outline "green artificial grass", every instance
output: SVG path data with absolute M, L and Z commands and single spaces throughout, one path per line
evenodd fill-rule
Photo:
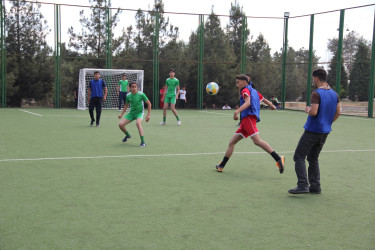
M 118 111 L 104 110 L 100 127 L 90 127 L 88 111 L 45 109 L 26 109 L 40 116 L 14 109 L 1 109 L 0 124 L 0 249 L 373 249 L 375 236 L 374 224 L 375 214 L 374 182 L 375 170 L 373 164 L 375 157 L 374 128 L 375 120 L 371 119 L 343 116 L 335 123 L 320 157 L 322 194 L 290 195 L 287 190 L 296 186 L 297 181 L 294 170 L 293 153 L 303 130 L 306 116 L 303 112 L 280 111 L 261 111 L 261 121 L 258 125 L 261 138 L 266 141 L 281 155 L 286 155 L 286 166 L 284 174 L 280 175 L 272 157 L 254 145 L 250 139 L 241 141 L 237 146 L 223 173 L 216 173 L 215 166 L 222 158 L 230 138 L 237 129 L 237 122 L 232 119 L 233 111 L 214 111 L 178 110 L 183 126 L 178 126 L 172 112 L 168 110 L 167 125 L 161 127 L 162 111 L 152 110 L 150 123 L 143 122 L 147 147 L 139 148 L 140 139 L 134 122 L 128 127 L 132 137 L 125 143 L 121 142 L 123 135 L 118 126 Z

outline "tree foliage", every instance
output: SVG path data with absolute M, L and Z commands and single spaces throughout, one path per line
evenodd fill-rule
M 367 45 L 363 42 L 358 42 L 358 49 L 354 57 L 353 69 L 352 69 L 350 77 L 349 94 L 350 99 L 352 100 L 367 101 L 369 97 L 368 90 L 369 92 L 370 72 L 370 51 Z
M 7 105 L 14 106 L 21 106 L 22 100 L 27 101 L 43 101 L 50 102 L 52 97 L 52 87 L 51 82 L 53 82 L 53 70 L 51 56 L 52 49 L 46 44 L 46 37 L 49 31 L 43 16 L 40 11 L 41 4 L 30 4 L 23 1 L 12 1 L 10 9 L 6 14 L 5 25 L 7 33 L 6 42 L 6 47 L 8 55 L 7 62 L 7 88 L 8 92 Z
M 206 95 L 204 89 L 198 89 L 198 67 L 199 35 L 198 28 L 192 32 L 187 42 L 179 40 L 179 28 L 173 25 L 165 15 L 163 0 L 155 0 L 150 11 L 137 10 L 134 16 L 135 24 L 123 28 L 118 38 L 111 34 L 112 68 L 144 69 L 144 91 L 149 98 L 153 98 L 153 92 L 158 90 L 153 88 L 153 68 L 155 25 L 156 15 L 159 15 L 159 35 L 158 46 L 160 88 L 165 82 L 170 68 L 174 68 L 181 85 L 187 88 L 188 103 L 187 107 L 196 109 L 198 92 L 203 91 L 204 102 L 210 107 L 214 103 L 219 107 L 227 103 L 232 107 L 238 104 L 238 92 L 235 86 L 235 76 L 240 73 L 241 53 L 241 43 L 245 40 L 246 54 L 246 73 L 250 73 L 255 86 L 267 99 L 274 95 L 280 98 L 281 90 L 281 72 L 283 55 L 281 50 L 272 54 L 267 39 L 263 34 L 259 34 L 255 40 L 249 40 L 250 31 L 247 27 L 243 33 L 245 13 L 237 0 L 230 4 L 228 24 L 223 28 L 221 20 L 212 7 L 211 14 L 205 17 L 204 26 L 204 37 L 203 80 L 205 84 L 213 81 L 218 83 L 220 87 L 219 95 L 213 96 Z M 51 101 L 54 93 L 54 63 L 53 52 L 46 42 L 46 36 L 49 30 L 39 9 L 41 4 L 33 4 L 22 1 L 11 1 L 11 7 L 6 13 L 7 45 L 7 99 L 10 106 L 19 106 L 22 99 L 46 100 Z M 69 42 L 61 46 L 61 62 L 60 73 L 62 106 L 73 106 L 73 91 L 77 87 L 79 70 L 83 68 L 104 68 L 107 49 L 107 30 L 108 24 L 112 28 L 119 24 L 119 9 L 112 14 L 107 24 L 106 12 L 111 6 L 111 0 L 89 0 L 91 6 L 89 14 L 82 10 L 80 14 L 80 28 L 70 27 L 68 31 Z M 356 95 L 360 100 L 367 99 L 368 74 L 369 50 L 368 43 L 353 30 L 345 36 L 343 43 L 343 63 L 341 67 L 340 97 L 349 95 L 352 100 Z M 306 100 L 309 51 L 303 48 L 297 49 L 289 46 L 287 56 L 286 81 L 286 101 Z M 334 56 L 329 66 L 328 81 L 335 89 L 337 53 L 337 38 L 329 39 L 327 46 Z M 319 59 L 313 51 L 313 67 L 316 67 Z M 348 86 L 348 75 L 350 75 L 350 86 Z

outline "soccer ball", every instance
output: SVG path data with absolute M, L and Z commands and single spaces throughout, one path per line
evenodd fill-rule
M 211 82 L 206 85 L 206 90 L 207 94 L 212 95 L 216 95 L 218 93 L 219 89 L 219 88 L 218 84 L 214 82 Z

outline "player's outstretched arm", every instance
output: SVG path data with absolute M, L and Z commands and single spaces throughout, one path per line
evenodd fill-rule
M 271 103 L 273 102 L 271 102 L 265 98 L 263 98 L 262 102 L 263 102 L 270 107 L 271 110 L 275 110 L 277 108 Z
M 148 113 L 146 117 L 146 122 L 148 122 L 150 118 L 151 109 L 151 105 L 152 106 L 150 101 L 148 100 L 147 99 L 146 103 L 148 107 Z

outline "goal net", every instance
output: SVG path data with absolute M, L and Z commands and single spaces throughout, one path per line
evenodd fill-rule
M 89 86 L 89 82 L 94 78 L 94 72 L 98 71 L 100 74 L 100 78 L 104 80 L 106 84 L 108 91 L 107 97 L 105 102 L 103 102 L 103 109 L 118 109 L 119 97 L 117 94 L 117 87 L 119 82 L 122 78 L 122 74 L 126 74 L 130 85 L 131 82 L 136 82 L 138 86 L 138 91 L 143 91 L 144 71 L 142 70 L 113 69 L 99 69 L 86 68 L 80 69 L 79 80 L 78 103 L 77 109 L 84 110 L 88 108 L 87 97 L 88 90 Z

